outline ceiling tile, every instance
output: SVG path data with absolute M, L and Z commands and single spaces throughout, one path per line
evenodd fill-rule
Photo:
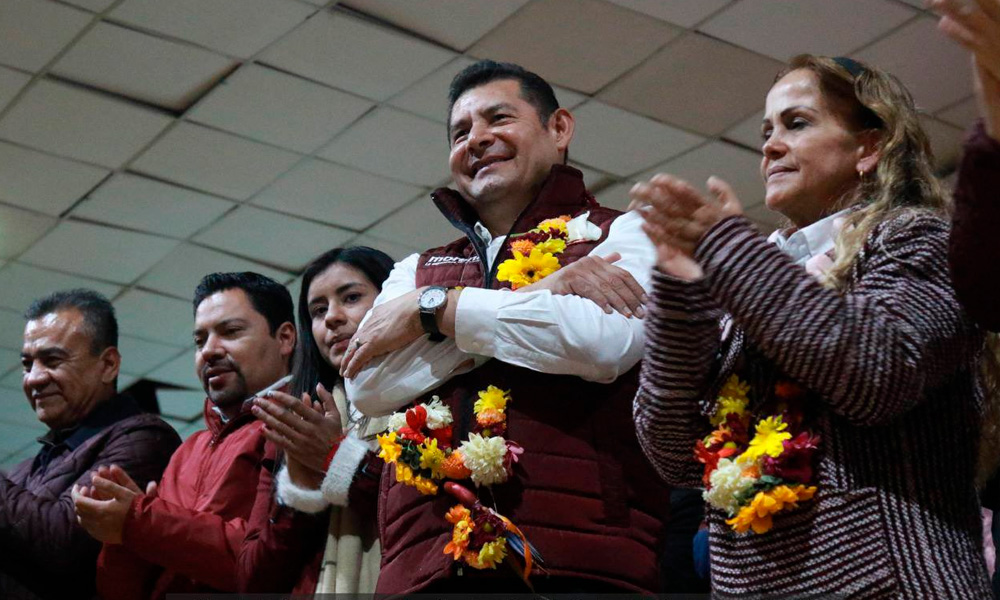
M 193 419 L 203 414 L 205 401 L 205 395 L 203 391 L 199 390 L 194 391 L 180 390 L 158 389 L 156 393 L 159 406 L 161 413 L 166 416 L 187 420 Z
M 702 142 L 700 137 L 596 101 L 590 101 L 575 111 L 576 119 L 575 138 L 568 149 L 570 157 L 589 166 L 594 167 L 622 176 L 629 175 L 664 161 Z
M 8 206 L 0 205 L 0 258 L 12 257 L 21 252 L 40 237 L 56 223 L 56 219 L 50 217 Z
M 764 188 L 760 173 L 760 155 L 735 145 L 720 141 L 715 141 L 651 169 L 638 178 L 642 181 L 647 180 L 657 173 L 666 173 L 683 179 L 707 195 L 706 182 L 709 177 L 714 175 L 730 184 L 744 207 L 754 206 L 763 202 Z
M 177 245 L 176 241 L 113 228 L 69 221 L 63 221 L 21 256 L 21 261 L 29 264 L 71 272 L 90 277 L 121 283 L 131 282 L 165 256 Z
M 0 422 L 0 454 L 5 455 L 9 455 L 24 450 L 28 447 L 34 447 L 36 451 L 40 449 L 37 439 L 42 432 L 37 429 L 33 429 L 25 427 L 19 424 L 9 424 Z
M 423 252 L 425 248 L 421 248 L 386 241 L 366 235 L 361 235 L 351 240 L 346 246 L 367 246 L 381 251 L 387 254 L 397 262 L 415 253 Z
M 0 63 L 34 72 L 38 71 L 59 53 L 91 20 L 92 16 L 85 12 L 54 2 L 34 0 L 4 0 L 0 5 L 0 40 L 4 40 L 0 47 Z
M 668 2 L 661 0 L 609 0 L 613 3 L 656 18 L 686 27 L 691 27 L 722 7 L 728 4 L 733 0 L 672 0 Z
M 0 142 L 0 200 L 55 216 L 60 215 L 94 187 L 109 174 L 108 170 L 41 153 L 14 145 Z
M 781 67 L 780 63 L 732 45 L 697 34 L 691 34 L 666 47 L 597 97 L 622 108 L 708 135 L 715 135 L 763 104 L 772 80 Z
M 143 375 L 149 371 L 165 363 L 181 353 L 188 352 L 177 347 L 152 342 L 128 336 L 122 334 L 119 338 L 118 347 L 122 356 L 122 371 Z
M 198 283 L 207 274 L 217 272 L 253 271 L 272 278 L 282 283 L 292 278 L 291 274 L 240 258 L 234 257 L 217 251 L 188 244 L 181 244 L 137 282 L 138 286 L 190 300 Z
M 569 165 L 579 170 L 583 173 L 584 182 L 587 189 L 591 189 L 597 184 L 609 176 L 608 174 L 585 166 L 574 162 L 570 160 Z
M 351 237 L 351 233 L 347 230 L 336 228 L 251 207 L 244 205 L 194 238 L 199 243 L 295 270 L 301 269 L 310 260 L 322 252 L 339 245 Z
M 164 39 L 102 22 L 93 28 L 64 55 L 52 68 L 53 73 L 68 79 L 176 111 L 184 110 L 236 65 L 233 60 L 193 46 Z
M 156 381 L 189 388 L 199 389 L 201 384 L 196 374 L 194 360 L 194 349 L 192 345 L 192 352 L 185 352 L 154 370 L 148 373 L 146 377 Z
M 588 100 L 591 97 L 559 86 L 552 86 L 558 103 L 561 108 L 571 110 Z
M 942 120 L 961 127 L 964 129 L 970 129 L 974 123 L 980 116 L 979 108 L 975 97 L 971 97 L 936 113 L 937 117 Z
M 182 121 L 135 161 L 132 166 L 135 170 L 229 198 L 244 200 L 256 193 L 300 158 L 297 154 Z
M 548 81 L 588 93 L 594 93 L 639 63 L 678 34 L 680 30 L 668 24 L 654 20 L 626 9 L 597 0 L 538 0 L 525 7 L 487 35 L 469 50 L 472 55 L 517 63 L 547 79 Z
M 373 175 L 320 160 L 311 159 L 300 164 L 254 198 L 253 204 L 360 231 L 420 194 L 422 188 L 392 181 Z
M 319 155 L 329 160 L 388 177 L 419 185 L 432 186 L 449 177 L 447 133 L 445 127 L 433 121 L 408 114 L 392 108 L 384 107 L 372 112 L 333 140 Z
M 0 122 L 0 137 L 55 154 L 114 168 L 119 167 L 153 139 L 171 120 L 169 116 L 119 100 L 64 84 L 48 81 L 38 81 Z
M 0 392 L 0 420 L 19 425 L 26 428 L 41 431 L 47 430 L 46 426 L 40 422 L 23 393 L 21 386 L 20 368 L 15 373 L 17 385 L 16 390 Z
M 14 370 L 20 370 L 20 353 L 15 350 L 4 348 L 0 348 L 0 373 L 7 373 Z M 0 418 L 2 418 L 2 414 L 0 414 Z
M 71 214 L 75 216 L 174 237 L 186 238 L 216 219 L 234 206 L 233 202 L 136 175 L 124 173 L 116 175 L 93 192 Z
M 896 75 L 912 94 L 918 107 L 929 112 L 934 112 L 972 94 L 973 90 L 969 57 L 968 52 L 937 31 L 937 20 L 922 16 L 853 56 Z
M 344 5 L 439 42 L 458 50 L 464 50 L 506 19 L 529 0 L 492 0 L 488 2 L 472 2 L 456 3 L 452 0 L 423 0 L 419 2 L 400 2 L 396 0 L 345 0 Z
M 763 142 L 761 128 L 763 117 L 763 110 L 752 115 L 723 133 L 723 137 L 758 151 L 762 148 Z
M 81 277 L 54 272 L 14 262 L 0 270 L 0 289 L 5 290 L 0 297 L 0 306 L 19 311 L 25 311 L 34 300 L 56 291 L 77 288 L 87 288 L 102 294 L 109 299 L 114 297 L 122 288 L 118 286 Z
M 619 210 L 626 210 L 630 200 L 628 195 L 629 191 L 634 184 L 631 180 L 612 185 L 600 191 L 595 195 L 601 205 Z
M 388 103 L 394 106 L 436 121 L 440 123 L 447 123 L 448 91 L 451 83 L 454 78 L 461 70 L 476 62 L 464 56 L 460 56 L 454 60 L 448 63 L 392 98 Z M 442 139 L 447 139 L 446 135 L 442 134 Z
M 32 78 L 28 75 L 5 67 L 0 67 L 0 110 L 2 110 L 28 82 Z
M 64 2 L 95 12 L 102 12 L 113 4 L 114 4 L 116 0 L 63 0 Z
M 303 21 L 315 9 L 291 0 L 173 0 L 166 2 L 159 0 L 126 0 L 111 13 L 112 17 L 125 22 L 192 42 L 239 58 L 249 58 Z
M 307 80 L 249 63 L 218 86 L 187 115 L 188 119 L 307 154 L 311 153 L 360 117 L 373 106 L 372 102 L 312 82 Z
M 18 351 L 22 349 L 24 329 L 26 321 L 23 316 L 23 312 L 15 311 L 4 309 L 0 309 L 0 347 Z
M 364 233 L 372 237 L 411 247 L 423 249 L 440 246 L 462 237 L 462 233 L 453 227 L 440 212 L 428 196 L 420 199 L 400 209 Z
M 737 2 L 699 27 L 700 31 L 771 57 L 783 62 L 798 54 L 806 52 L 828 56 L 843 55 L 872 41 L 916 15 L 914 11 L 891 0 L 797 0 L 793 11 L 786 0 L 755 0 L 748 2 Z
M 113 302 L 121 333 L 131 336 L 182 347 L 192 344 L 193 310 L 190 302 L 135 289 L 128 291 Z
M 964 135 L 964 130 L 928 116 L 920 116 L 920 122 L 930 138 L 932 151 L 935 158 L 935 167 L 946 170 L 956 167 L 960 157 Z
M 342 14 L 322 11 L 316 14 L 290 34 L 266 50 L 262 56 L 261 61 L 315 80 L 377 100 L 384 100 L 426 76 L 454 57 L 453 53 L 400 33 Z

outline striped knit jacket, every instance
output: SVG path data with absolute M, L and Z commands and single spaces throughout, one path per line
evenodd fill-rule
M 639 441 L 662 477 L 670 484 L 700 488 L 703 466 L 694 460 L 694 441 L 707 434 L 717 390 L 733 370 L 752 362 L 807 387 L 817 405 L 812 430 L 823 437 L 813 480 L 819 489 L 815 498 L 794 510 L 774 515 L 774 527 L 765 534 L 735 535 L 725 523 L 726 514 L 709 507 L 712 588 L 715 597 L 819 597 L 988 598 L 991 594 L 982 552 L 978 502 L 973 482 L 983 401 L 975 373 L 983 337 L 957 304 L 946 266 L 948 226 L 943 219 L 925 212 L 909 212 L 882 223 L 869 237 L 854 266 L 845 294 L 826 288 L 758 234 L 747 219 L 735 216 L 716 225 L 700 243 L 696 257 L 707 275 L 693 284 L 656 273 L 647 323 L 647 347 L 634 409 Z

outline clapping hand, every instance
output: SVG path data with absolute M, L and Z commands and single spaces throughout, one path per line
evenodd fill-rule
M 121 468 L 116 465 L 99 467 L 92 477 L 92 486 L 73 485 L 71 493 L 79 524 L 94 538 L 102 542 L 113 544 L 122 544 L 124 524 L 135 497 L 143 495 L 142 491 L 131 477 Z M 151 481 L 147 486 L 145 494 L 149 496 L 155 496 L 157 488 L 156 483 Z
M 669 175 L 657 174 L 649 182 L 636 184 L 630 192 L 633 206 L 641 210 L 646 221 L 643 228 L 658 250 L 658 266 L 661 271 L 685 280 L 694 280 L 703 276 L 702 269 L 694 259 L 695 250 L 703 237 L 713 226 L 727 217 L 742 214 L 742 207 L 731 187 L 719 178 L 711 177 L 708 181 L 708 189 L 716 197 L 708 199 L 686 182 Z
M 928 0 L 928 6 L 941 16 L 939 29 L 972 53 L 976 92 L 987 133 L 996 140 L 1000 140 L 1000 0 Z

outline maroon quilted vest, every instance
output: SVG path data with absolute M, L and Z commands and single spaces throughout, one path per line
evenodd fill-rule
M 637 386 L 638 366 L 609 384 L 597 384 L 572 376 L 549 375 L 491 360 L 476 370 L 456 377 L 417 400 L 426 401 L 435 394 L 450 406 L 455 419 L 455 441 L 464 440 L 474 419 L 471 408 L 479 392 L 491 384 L 511 391 L 507 437 L 525 448 L 510 480 L 480 492 L 480 498 L 519 525 L 544 559 L 546 572 L 553 576 L 595 579 L 628 590 L 651 592 L 659 589 L 658 560 L 663 547 L 663 527 L 667 516 L 669 491 L 648 463 L 636 440 L 631 407 Z M 384 470 L 379 497 L 379 523 L 383 557 L 377 592 L 406 593 L 419 591 L 440 578 L 459 576 L 459 565 L 442 552 L 452 534 L 444 515 L 456 502 L 450 495 L 422 496 L 413 488 L 396 483 L 394 469 Z M 472 230 L 478 217 L 457 193 L 441 188 L 432 194 L 436 205 L 467 237 L 424 253 L 418 263 L 416 286 L 432 285 L 501 288 L 495 277 L 497 265 L 512 255 L 505 243 L 489 274 L 483 272 L 486 248 Z M 600 207 L 586 191 L 579 170 L 556 165 L 536 199 L 520 215 L 510 232 L 526 232 L 544 219 L 564 215 L 575 216 L 589 210 L 591 221 L 603 229 L 600 241 L 571 243 L 558 258 L 564 266 L 589 253 L 606 235 L 618 211 Z M 489 591 L 488 577 L 506 576 L 504 564 L 495 572 L 481 572 L 465 567 L 461 576 L 484 578 L 483 592 Z M 533 579 L 547 576 L 536 568 Z

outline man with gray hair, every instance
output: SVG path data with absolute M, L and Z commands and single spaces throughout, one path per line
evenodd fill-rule
M 94 596 L 96 559 L 101 546 L 78 525 L 70 493 L 75 485 L 90 485 L 91 472 L 99 467 L 114 464 L 127 468 L 142 485 L 159 479 L 180 439 L 171 427 L 156 416 L 142 413 L 133 399 L 118 393 L 116 387 L 121 359 L 118 349 L 118 327 L 111 303 L 98 293 L 83 289 L 57 292 L 35 301 L 28 310 L 21 359 L 23 370 L 23 390 L 38 419 L 50 429 L 40 440 L 40 453 L 0 476 L 0 597 L 7 599 L 86 598 Z

